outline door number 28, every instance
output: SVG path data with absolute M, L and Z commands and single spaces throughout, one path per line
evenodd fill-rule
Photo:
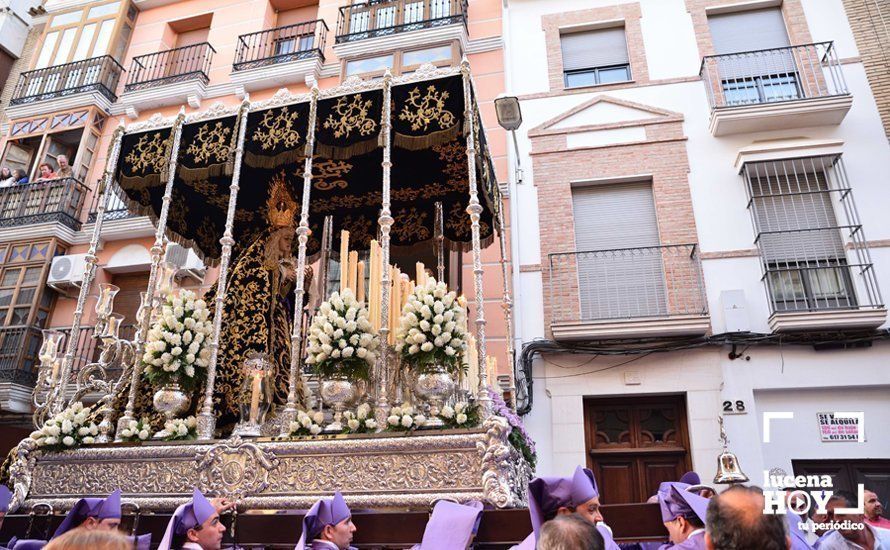
M 746 414 L 747 412 L 746 407 L 744 401 L 740 400 L 732 401 L 727 400 L 723 402 L 723 410 L 724 414 Z

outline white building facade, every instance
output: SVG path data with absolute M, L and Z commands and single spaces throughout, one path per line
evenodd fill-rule
M 841 0 L 740 1 L 736 0 L 509 0 L 504 13 L 507 92 L 520 100 L 523 118 L 510 171 L 517 346 L 526 346 L 516 369 L 531 374 L 530 411 L 525 421 L 537 443 L 539 474 L 564 474 L 579 463 L 593 467 L 607 503 L 646 501 L 661 481 L 675 480 L 687 469 L 697 470 L 706 482 L 713 478 L 722 447 L 718 419 L 722 414 L 729 445 L 753 483 L 763 484 L 763 471 L 777 467 L 794 474 L 832 474 L 837 489 L 863 483 L 890 500 L 890 345 L 882 291 L 890 292 L 890 197 L 886 187 L 890 164 L 890 148 Z M 860 412 L 864 420 L 844 428 L 823 413 Z M 781 413 L 765 427 L 764 414 Z

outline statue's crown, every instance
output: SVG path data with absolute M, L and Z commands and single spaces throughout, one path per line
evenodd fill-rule
M 288 189 L 283 171 L 273 177 L 267 201 L 267 215 L 269 223 L 275 227 L 282 227 L 293 226 L 297 208 L 297 203 L 292 197 Z

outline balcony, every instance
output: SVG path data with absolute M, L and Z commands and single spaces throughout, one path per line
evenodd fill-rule
M 682 244 L 646 247 L 549 254 L 550 324 L 553 338 L 559 340 L 587 340 L 615 338 L 703 335 L 711 328 L 697 244 Z
M 21 118 L 54 111 L 80 107 L 96 106 L 108 113 L 112 103 L 117 99 L 114 93 L 117 87 L 123 69 L 111 56 L 103 56 L 80 61 L 28 71 L 21 74 L 6 112 L 10 118 Z
M 9 326 L 0 328 L 0 386 L 7 384 L 12 384 L 32 387 L 36 381 L 38 361 L 36 357 L 42 341 L 41 329 L 33 326 Z M 5 395 L 8 391 L 0 391 L 0 401 L 7 401 L 13 396 Z M 24 397 L 30 411 L 30 390 Z M 8 410 L 5 402 L 3 408 Z
M 140 110 L 179 104 L 184 96 L 192 107 L 199 108 L 201 100 L 205 97 L 212 57 L 216 50 L 208 43 L 204 42 L 197 44 L 134 57 L 120 101 L 124 105 L 128 115 L 135 117 Z
M 383 51 L 389 51 L 420 44 L 432 45 L 458 40 L 465 51 L 468 42 L 467 25 L 467 0 L 371 0 L 367 2 L 340 7 L 339 12 L 335 49 L 339 58 L 348 59 Z
M 866 330 L 876 328 L 885 323 L 887 312 L 881 297 L 874 265 L 840 153 L 820 156 L 747 162 L 741 167 L 749 198 L 748 207 L 754 222 L 756 241 L 763 265 L 763 281 L 770 310 L 769 325 L 774 332 Z
M 80 230 L 80 217 L 87 189 L 84 184 L 73 178 L 60 178 L 58 179 L 0 188 L 0 228 L 4 228 L 43 223 L 59 223 L 75 231 Z
M 324 60 L 324 50 L 328 28 L 324 20 L 315 20 L 242 35 L 239 37 L 231 79 L 234 83 L 239 84 L 247 91 L 304 82 L 308 83 L 317 79 Z
M 710 127 L 712 135 L 719 136 L 782 129 L 840 124 L 853 104 L 832 41 L 794 46 L 703 57 L 700 74 L 705 85 L 711 110 Z

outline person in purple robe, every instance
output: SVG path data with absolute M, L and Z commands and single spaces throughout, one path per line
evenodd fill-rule
M 669 534 L 670 543 L 664 545 L 661 549 L 705 550 L 705 521 L 709 500 L 689 491 L 689 484 L 678 482 L 665 482 L 660 485 L 657 495 L 663 522 Z
M 142 535 L 130 536 L 128 538 L 133 546 L 134 550 L 150 550 L 151 546 L 151 541 L 152 537 L 151 533 Z
M 357 527 L 352 523 L 352 513 L 338 490 L 331 499 L 322 498 L 315 502 L 303 519 L 301 536 L 294 550 L 347 550 L 352 548 L 350 545 Z
M 606 550 L 621 550 L 612 537 L 611 529 L 604 523 L 600 510 L 599 492 L 593 474 L 589 469 L 578 466 L 572 477 L 545 477 L 533 479 L 528 485 L 529 501 L 529 510 L 533 531 L 529 536 L 513 549 L 518 550 L 534 550 L 543 524 L 560 514 L 577 514 L 597 527 L 604 540 Z
M 199 490 L 195 489 L 191 500 L 176 509 L 168 524 L 164 535 L 157 550 L 220 550 L 225 527 L 220 520 L 219 512 L 232 506 L 232 504 L 224 502 L 218 507 L 204 496 Z
M 106 498 L 83 498 L 77 501 L 55 532 L 51 540 L 77 527 L 83 527 L 89 530 L 93 529 L 113 531 L 118 529 L 121 521 L 121 492 L 118 488 Z
M 422 541 L 419 545 L 413 546 L 411 550 L 466 550 L 471 543 L 478 529 L 484 504 L 478 501 L 471 501 L 465 504 L 460 504 L 448 501 L 439 501 L 435 505 L 431 516 L 425 528 Z

